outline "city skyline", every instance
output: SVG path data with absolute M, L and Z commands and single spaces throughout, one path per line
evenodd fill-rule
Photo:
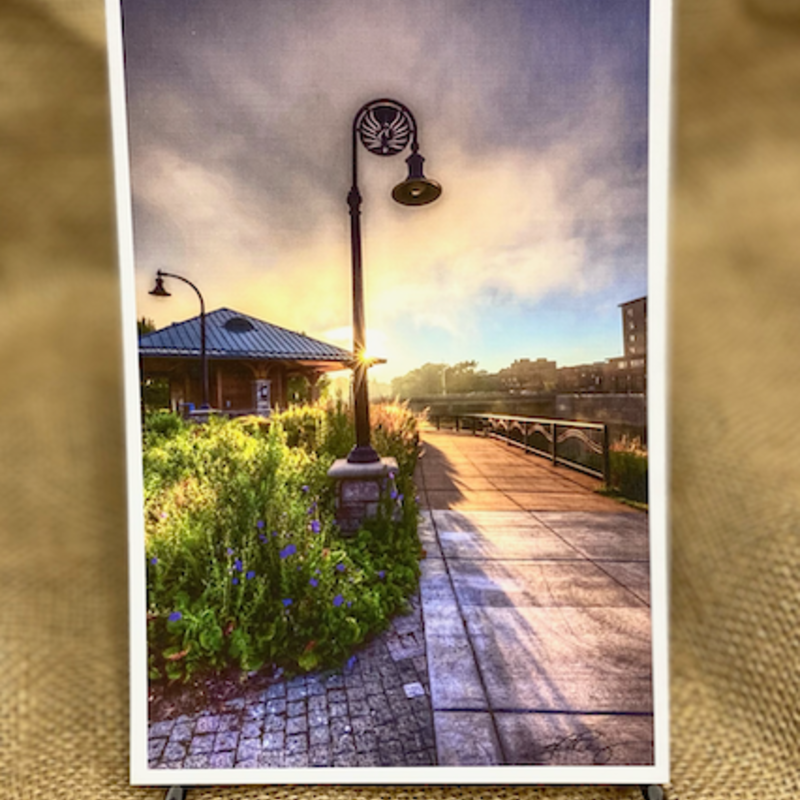
M 585 1 L 476 3 L 451 1 L 399 5 L 359 2 L 245 3 L 237 0 L 224 4 L 179 2 L 125 2 L 124 9 L 138 316 L 152 318 L 159 327 L 197 315 L 196 296 L 175 286 L 172 299 L 159 301 L 148 296 L 157 268 L 182 274 L 200 286 L 209 310 L 225 306 L 341 346 L 351 347 L 349 223 L 345 198 L 349 185 L 349 136 L 353 114 L 364 101 L 389 95 L 407 104 L 417 117 L 427 174 L 444 185 L 443 197 L 430 207 L 409 210 L 391 202 L 390 188 L 407 174 L 403 157 L 379 158 L 359 153 L 362 192 L 367 335 L 367 349 L 389 361 L 372 372 L 382 382 L 428 362 L 476 361 L 491 372 L 518 359 L 544 356 L 565 365 L 595 362 L 621 352 L 618 305 L 647 293 L 647 2 L 631 0 L 599 4 Z

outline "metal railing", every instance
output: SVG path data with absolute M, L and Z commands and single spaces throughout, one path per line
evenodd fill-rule
M 609 482 L 610 476 L 608 425 L 600 423 L 550 418 L 492 414 L 464 414 L 460 415 L 433 415 L 428 418 L 438 429 L 451 426 L 457 431 L 466 430 L 506 441 L 510 445 L 519 447 L 527 452 L 549 459 L 554 466 L 563 465 Z

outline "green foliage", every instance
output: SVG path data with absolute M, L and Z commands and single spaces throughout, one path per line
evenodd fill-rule
M 154 321 L 151 319 L 143 316 L 137 320 L 137 332 L 139 337 L 141 337 L 157 330 Z
M 638 440 L 629 441 L 624 438 L 612 446 L 609 454 L 611 477 L 611 488 L 620 494 L 623 498 L 640 503 L 648 503 L 648 460 L 647 451 L 642 448 Z
M 341 405 L 295 407 L 266 421 L 256 418 L 228 421 L 214 418 L 206 425 L 189 425 L 170 414 L 147 415 L 144 439 L 146 552 L 148 580 L 148 637 L 150 678 L 184 679 L 198 670 L 235 664 L 248 671 L 271 665 L 298 672 L 341 663 L 356 645 L 386 626 L 390 616 L 403 608 L 418 579 L 417 511 L 411 477 L 416 459 L 417 438 L 414 418 L 406 409 L 375 409 L 375 443 L 380 452 L 397 457 L 400 469 L 394 483 L 387 481 L 378 513 L 354 538 L 342 538 L 334 521 L 334 488 L 326 474 L 334 459 L 348 453 L 354 441 L 352 425 Z
M 496 379 L 484 370 L 477 370 L 477 361 L 464 361 L 452 365 L 428 363 L 392 380 L 391 387 L 395 396 L 405 398 L 486 391 L 498 388 Z

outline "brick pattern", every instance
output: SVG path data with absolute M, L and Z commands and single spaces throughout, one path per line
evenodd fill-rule
M 227 702 L 221 713 L 207 711 L 149 725 L 149 768 L 199 769 L 298 767 L 420 766 L 437 763 L 421 608 L 418 596 L 412 599 L 412 613 L 395 618 L 390 629 L 358 652 L 354 662 L 340 670 L 319 672 L 273 682 L 265 691 L 247 693 Z

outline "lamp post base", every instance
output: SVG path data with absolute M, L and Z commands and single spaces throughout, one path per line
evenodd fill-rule
M 370 462 L 352 462 L 349 458 L 336 460 L 328 472 L 328 476 L 337 482 L 336 499 L 336 518 L 340 529 L 345 536 L 356 534 L 365 519 L 377 516 L 381 497 L 391 492 L 394 487 L 394 478 L 398 470 L 397 460 L 389 457 Z
M 369 445 L 357 445 L 351 450 L 346 459 L 348 463 L 355 464 L 361 464 L 378 463 L 381 459 L 377 452 Z

